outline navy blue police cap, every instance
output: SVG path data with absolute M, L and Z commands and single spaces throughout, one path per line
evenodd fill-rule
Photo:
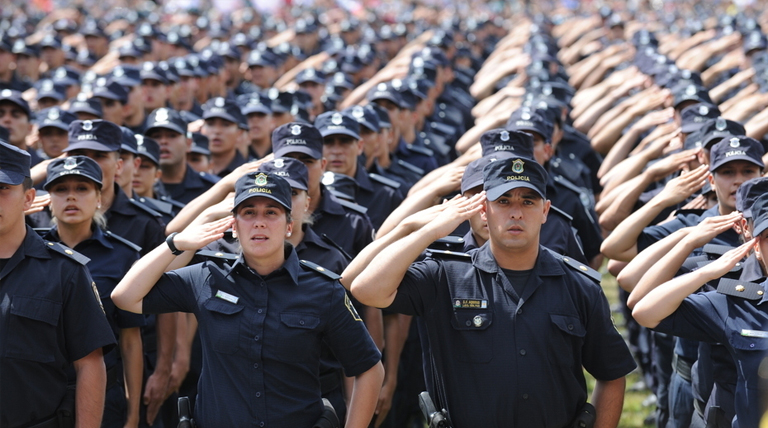
M 758 141 L 752 138 L 744 136 L 733 136 L 726 137 L 712 147 L 710 153 L 710 171 L 714 171 L 725 164 L 732 161 L 741 160 L 749 162 L 763 168 L 765 167 L 761 157 L 765 154 L 764 146 Z
M 245 119 L 242 114 L 238 105 L 233 101 L 229 99 L 221 97 L 216 97 L 211 99 L 210 99 L 202 106 L 203 112 L 203 119 L 220 118 L 236 124 L 239 126 L 245 122 Z
M 250 114 L 259 113 L 270 115 L 272 113 L 271 104 L 271 100 L 265 96 L 257 93 L 252 93 L 250 94 L 246 94 L 238 98 L 241 106 L 241 113 L 246 116 Z
M 363 106 L 356 105 L 345 109 L 342 113 L 351 117 L 357 121 L 359 125 L 364 127 L 373 132 L 378 133 L 380 130 L 378 114 L 370 104 L 369 105 Z
M 12 185 L 19 185 L 23 183 L 24 179 L 30 177 L 30 168 L 31 158 L 29 153 L 7 143 L 0 141 L 0 183 Z
M 300 85 L 307 82 L 313 82 L 319 84 L 324 84 L 326 79 L 325 74 L 313 68 L 306 68 L 297 74 L 295 79 L 296 83 Z
M 687 85 L 680 85 L 673 89 L 673 97 L 674 101 L 673 106 L 676 107 L 683 102 L 687 101 L 691 101 L 712 103 L 712 101 L 707 90 L 704 86 L 693 84 L 689 84 Z
M 23 110 L 28 117 L 32 116 L 31 115 L 31 110 L 26 100 L 22 97 L 22 93 L 19 91 L 8 89 L 3 89 L 0 93 L 0 102 L 7 101 L 17 105 Z
M 758 236 L 768 228 L 768 194 L 762 194 L 754 202 L 751 208 L 751 212 L 753 217 L 753 225 L 752 236 Z
M 78 85 L 80 82 L 81 73 L 77 70 L 71 67 L 67 66 L 61 66 L 52 71 L 52 79 L 55 83 L 60 84 L 66 86 Z
M 121 65 L 114 68 L 111 73 L 111 79 L 124 86 L 131 88 L 135 86 L 140 85 L 142 80 L 141 75 L 141 71 L 138 67 L 130 65 Z
M 117 101 L 124 105 L 128 103 L 128 91 L 121 85 L 118 82 L 110 80 L 106 78 L 97 78 L 93 87 L 93 97 L 97 97 Z
M 157 166 L 161 165 L 160 164 L 160 148 L 159 144 L 155 139 L 147 137 L 141 134 L 136 134 L 135 138 L 137 149 L 137 154 L 145 157 L 151 161 Z
M 130 129 L 124 126 L 120 126 L 122 136 L 121 143 L 120 152 L 127 152 L 136 155 L 138 154 L 138 149 L 137 145 L 136 134 Z
M 358 140 L 360 139 L 359 132 L 359 125 L 356 119 L 337 111 L 329 111 L 321 114 L 317 117 L 314 124 L 322 136 L 325 137 L 332 135 L 346 135 Z
M 264 197 L 276 201 L 287 210 L 291 211 L 291 186 L 286 180 L 279 176 L 272 173 L 256 171 L 248 173 L 237 180 L 235 187 L 235 198 L 233 212 L 235 212 L 240 204 L 253 197 Z
M 500 152 L 509 152 L 518 157 L 534 158 L 533 151 L 534 144 L 532 136 L 528 133 L 521 131 L 512 131 L 502 128 L 498 128 L 487 131 L 481 135 L 480 142 L 483 157 Z
M 122 139 L 122 132 L 119 126 L 111 122 L 103 120 L 74 120 L 69 127 L 69 146 L 64 150 L 67 152 L 83 149 L 87 149 L 106 152 L 115 152 L 120 150 Z
M 544 199 L 546 199 L 546 193 L 547 173 L 542 166 L 532 159 L 519 157 L 512 157 L 510 158 L 500 159 L 485 166 L 483 171 L 484 183 L 484 187 L 488 201 L 495 201 L 505 193 L 517 188 L 526 188 L 534 190 Z
M 751 218 L 752 216 L 751 208 L 755 200 L 760 196 L 764 194 L 768 194 L 768 177 L 758 177 L 749 180 L 741 184 L 737 190 L 736 199 L 736 210 L 741 212 L 744 218 Z
M 310 156 L 314 159 L 321 159 L 323 156 L 323 138 L 318 129 L 312 125 L 298 122 L 290 122 L 279 127 L 274 130 L 272 136 L 272 146 L 275 157 L 285 157 L 286 154 L 293 153 L 302 153 Z
M 707 120 L 714 119 L 720 116 L 720 111 L 716 105 L 710 103 L 702 102 L 684 108 L 681 113 L 681 131 L 684 133 L 690 133 L 702 128 Z
M 177 110 L 165 107 L 161 107 L 152 111 L 148 117 L 147 116 L 145 134 L 150 134 L 152 130 L 159 129 L 167 129 L 186 136 L 187 132 L 188 124 Z
M 380 129 L 383 128 L 391 128 L 392 126 L 390 118 L 389 113 L 386 109 L 374 103 L 370 103 L 372 104 L 367 104 L 378 114 L 378 121 Z
M 462 194 L 478 186 L 482 186 L 484 182 L 483 173 L 485 166 L 500 159 L 516 157 L 514 153 L 506 151 L 500 151 L 495 153 L 491 153 L 471 162 L 466 167 L 461 182 L 461 192 Z
M 39 130 L 44 128 L 52 127 L 67 131 L 71 122 L 77 119 L 75 115 L 65 110 L 58 106 L 54 106 L 40 111 L 36 116 L 36 121 Z
M 358 182 L 351 177 L 330 171 L 326 171 L 322 177 L 321 182 L 332 194 L 338 198 L 352 202 L 356 202 L 357 194 L 359 187 Z
M 190 153 L 196 153 L 205 155 L 210 156 L 211 154 L 209 147 L 209 141 L 208 137 L 200 133 L 196 132 L 192 134 L 192 143 L 190 149 Z
M 87 178 L 95 183 L 100 190 L 102 187 L 102 171 L 98 163 L 90 158 L 85 156 L 69 156 L 65 158 L 56 158 L 47 166 L 47 172 L 46 181 L 43 187 L 46 191 L 58 180 L 66 177 L 75 175 L 81 177 Z
M 287 181 L 291 187 L 303 190 L 308 190 L 308 171 L 305 165 L 301 161 L 291 158 L 276 158 L 267 162 L 263 163 L 259 166 L 258 171 L 267 172 L 281 177 Z
M 382 82 L 367 92 L 366 99 L 370 102 L 374 102 L 378 100 L 387 100 L 395 104 L 399 109 L 405 108 L 402 96 L 397 90 L 392 87 L 391 83 L 386 83 Z
M 90 97 L 90 99 L 86 93 L 79 93 L 74 99 L 70 100 L 69 112 L 74 114 L 79 113 L 86 113 L 94 115 L 101 119 L 103 116 L 103 110 L 101 100 L 98 98 Z
M 54 83 L 54 81 L 50 79 L 43 79 L 36 84 L 37 92 L 36 99 L 40 100 L 44 98 L 52 98 L 58 101 L 63 101 L 66 97 L 66 87 L 62 85 Z
M 553 124 L 546 119 L 542 114 L 527 108 L 521 108 L 512 113 L 505 126 L 506 130 L 514 131 L 533 132 L 538 134 L 543 138 L 546 143 L 550 144 L 553 132 Z
M 143 63 L 141 67 L 140 76 L 142 80 L 155 80 L 160 82 L 164 85 L 168 85 L 169 83 L 168 77 L 166 73 L 158 63 L 150 62 L 148 61 Z

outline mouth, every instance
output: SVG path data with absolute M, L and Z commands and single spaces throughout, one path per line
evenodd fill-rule
M 251 241 L 256 242 L 264 242 L 268 240 L 269 239 L 267 236 L 263 235 L 255 235 L 251 237 Z
M 160 156 L 162 159 L 166 159 L 171 157 L 171 152 L 167 150 L 161 150 L 160 152 Z
M 210 142 L 211 145 L 215 145 L 217 146 L 222 144 L 222 140 L 218 138 L 213 138 L 215 139 L 211 139 Z
M 63 212 L 66 214 L 72 214 L 76 213 L 80 211 L 76 206 L 75 206 L 70 205 L 66 206 Z

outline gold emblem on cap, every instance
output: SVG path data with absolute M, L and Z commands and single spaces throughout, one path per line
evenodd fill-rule
M 259 173 L 255 178 L 254 183 L 258 186 L 265 186 L 267 183 L 267 175 L 264 173 Z
M 745 291 L 745 287 L 742 285 L 740 284 L 736 286 L 735 289 L 737 292 L 741 292 Z
M 515 173 L 519 174 L 524 172 L 524 163 L 525 162 L 520 159 L 515 159 L 512 163 L 512 171 Z

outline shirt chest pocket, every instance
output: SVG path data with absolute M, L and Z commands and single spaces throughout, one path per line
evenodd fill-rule
M 754 388 L 758 388 L 759 376 L 755 375 L 761 362 L 768 348 L 768 338 L 758 336 L 766 334 L 763 331 L 745 330 L 745 332 L 739 331 L 732 331 L 729 341 L 735 352 L 739 360 L 737 363 L 737 370 L 743 371 L 745 375 L 744 377 L 749 387 Z
M 550 314 L 552 337 L 549 342 L 553 347 L 552 351 L 557 353 L 568 352 L 573 352 L 574 349 L 579 349 L 583 343 L 586 334 L 586 330 L 581 321 L 577 316 L 568 315 Z
M 240 334 L 240 320 L 243 307 L 217 298 L 210 298 L 203 305 L 207 312 L 208 322 L 206 323 L 209 334 L 209 339 L 212 343 L 214 351 L 225 354 L 234 354 L 238 349 Z
M 5 345 L 5 356 L 9 357 L 45 363 L 54 362 L 59 342 L 57 333 L 62 304 L 54 301 L 29 297 L 17 297 L 13 298 L 11 303 L 7 337 Z
M 302 362 L 319 355 L 319 347 L 317 342 L 319 337 L 318 333 L 318 329 L 320 325 L 320 318 L 313 314 L 290 312 L 280 313 L 280 320 L 278 336 L 271 345 L 275 351 L 276 357 L 287 362 Z
M 486 363 L 492 360 L 493 354 L 493 331 L 489 329 L 493 321 L 493 312 L 489 310 L 465 309 L 455 309 L 451 318 L 452 334 L 453 338 L 450 351 L 458 361 L 474 363 Z

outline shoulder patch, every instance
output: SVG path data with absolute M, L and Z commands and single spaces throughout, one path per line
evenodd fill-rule
M 351 301 L 348 294 L 345 291 L 345 297 L 344 302 L 347 309 L 350 313 L 355 321 L 363 321 L 361 317 L 359 315 Z
M 340 251 L 345 258 L 349 261 L 353 259 L 339 244 L 334 241 L 324 233 L 321 235 L 321 239 L 326 243 L 330 245 Z
M 135 207 L 149 214 L 154 217 L 162 217 L 162 214 L 157 211 L 138 201 L 132 198 L 130 198 L 130 203 Z
M 173 206 L 180 209 L 184 208 L 187 205 L 171 198 L 167 196 L 160 196 L 160 200 L 164 202 L 168 203 Z
M 742 269 L 742 262 L 737 262 L 728 272 L 729 274 L 732 273 L 740 272 Z M 701 268 L 713 262 L 715 260 L 706 260 L 704 261 L 699 261 L 697 264 L 697 268 Z
M 431 157 L 435 154 L 433 151 L 425 147 L 417 146 L 412 144 L 408 144 L 407 149 L 412 152 Z
M 150 208 L 163 214 L 173 216 L 173 205 L 166 201 L 150 198 L 139 197 L 138 202 L 144 204 Z
M 196 254 L 203 257 L 211 259 L 220 259 L 230 261 L 235 261 L 238 259 L 238 255 L 236 254 L 217 251 L 204 250 L 200 250 L 196 252 Z
M 462 252 L 453 251 L 447 250 L 440 250 L 428 248 L 426 251 L 427 256 L 434 258 L 444 259 L 449 258 L 469 261 L 471 258 L 470 254 Z
M 722 278 L 718 284 L 717 292 L 723 294 L 735 297 L 751 300 L 758 300 L 763 298 L 764 291 L 761 285 L 753 282 L 736 280 L 734 279 Z
M 33 229 L 39 236 L 43 236 L 48 233 L 51 229 L 52 228 L 33 228 Z
M 45 241 L 46 247 L 71 259 L 85 266 L 91 259 L 83 255 L 60 243 L 48 241 Z
M 572 258 L 567 256 L 563 256 L 562 260 L 567 266 L 592 279 L 599 283 L 602 279 L 602 275 L 597 271 L 586 265 Z
M 331 271 L 312 262 L 304 260 L 300 260 L 300 265 L 308 270 L 317 272 L 333 280 L 337 280 L 341 278 L 341 276 Z
M 104 314 L 106 315 L 105 310 L 103 306 L 103 304 L 101 300 L 100 294 L 97 287 L 95 282 L 92 281 L 92 282 L 91 286 L 95 297 L 98 304 Z
M 731 249 L 736 248 L 726 245 L 710 244 L 706 244 L 702 249 L 703 252 L 709 255 L 716 256 L 721 256 Z
M 399 159 L 397 162 L 399 166 L 400 166 L 410 171 L 419 175 L 420 176 L 422 176 L 426 173 L 423 169 L 416 166 L 408 162 Z
M 681 216 L 692 215 L 700 216 L 707 210 L 701 209 L 680 209 L 673 212 L 674 216 L 678 216 L 683 215 Z
M 456 252 L 463 252 L 465 241 L 463 237 L 449 235 L 445 237 L 439 239 L 435 241 L 429 245 L 428 250 L 444 250 Z
M 369 173 L 369 177 L 371 180 L 387 186 L 396 189 L 400 188 L 401 184 L 396 181 L 374 173 Z
M 142 247 L 139 246 L 128 240 L 127 239 L 115 234 L 110 231 L 105 231 L 105 235 L 118 241 L 130 247 L 134 250 L 141 253 Z
M 362 214 L 367 214 L 368 209 L 367 208 L 357 204 L 340 198 L 336 198 L 338 203 L 345 208 L 359 213 Z
M 567 213 L 561 210 L 553 205 L 550 206 L 550 211 L 554 212 L 564 217 L 569 221 L 573 222 L 573 217 Z

